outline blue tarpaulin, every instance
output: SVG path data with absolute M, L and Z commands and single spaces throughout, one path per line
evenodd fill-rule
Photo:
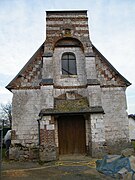
M 126 157 L 115 155 L 111 156 L 107 155 L 101 160 L 97 160 L 96 163 L 96 167 L 97 171 L 98 171 L 106 175 L 108 175 L 114 177 L 115 177 L 115 176 L 121 169 L 125 168 L 128 172 L 132 172 L 133 174 L 135 173 L 131 168 L 130 162 L 128 157 Z

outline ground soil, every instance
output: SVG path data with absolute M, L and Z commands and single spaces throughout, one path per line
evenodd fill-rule
M 96 165 L 95 163 L 96 159 L 94 159 L 87 157 L 75 157 L 77 158 L 69 157 L 63 157 L 65 158 L 60 158 L 60 160 L 59 161 L 44 163 L 45 164 L 40 164 L 37 162 L 23 162 L 7 161 L 3 161 L 2 166 L 2 173 L 1 180 L 50 180 L 109 180 L 113 179 L 113 178 L 106 176 L 96 171 Z

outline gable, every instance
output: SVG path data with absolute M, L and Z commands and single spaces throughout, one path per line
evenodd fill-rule
M 35 53 L 26 64 L 16 76 L 6 87 L 8 90 L 16 89 L 31 88 L 29 89 L 34 88 L 39 88 L 39 83 L 41 82 L 42 78 L 41 72 L 42 66 L 42 57 L 44 50 L 44 42 Z
M 5 87 L 10 90 L 15 89 L 29 89 L 36 88 L 36 89 L 40 88 L 40 84 L 42 81 L 42 67 L 43 65 L 42 58 L 44 51 L 44 42 L 35 53 L 26 64 L 13 80 Z M 101 86 L 128 86 L 132 84 L 124 78 L 110 63 L 96 48 L 93 44 L 92 48 L 95 55 L 96 67 L 97 72 L 98 80 L 99 81 Z
M 92 46 L 93 50 L 95 55 L 96 67 L 98 79 L 100 83 L 101 86 L 128 86 L 132 84 L 122 76 L 110 63 L 96 48 L 93 44 Z

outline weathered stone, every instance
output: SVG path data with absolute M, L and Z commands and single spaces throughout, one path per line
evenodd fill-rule
M 117 173 L 116 178 L 117 179 L 130 180 L 134 179 L 133 176 L 133 172 L 128 172 L 127 169 L 124 168 L 122 169 Z
M 135 156 L 130 155 L 132 156 L 129 157 L 131 168 L 135 173 Z
M 125 90 L 130 84 L 126 79 L 122 77 L 100 52 L 93 46 L 90 40 L 88 24 L 87 11 L 47 11 L 46 28 L 46 39 L 45 41 L 17 76 L 7 87 L 7 88 L 13 92 L 13 122 L 12 127 L 13 131 L 12 138 L 12 146 L 10 152 L 11 158 L 24 160 L 39 158 L 44 161 L 56 160 L 59 153 L 59 133 L 58 116 L 74 116 L 76 119 L 78 114 L 83 117 L 86 135 L 82 134 L 86 139 L 84 141 L 87 148 L 86 153 L 98 158 L 106 153 L 119 153 L 128 145 L 129 139 L 129 127 L 128 122 Z M 66 64 L 67 59 L 63 59 L 63 55 L 68 58 L 68 67 Z M 76 73 L 69 72 L 73 66 Z M 38 153 L 38 144 L 40 146 L 40 150 Z M 74 57 L 74 59 L 70 59 L 69 56 Z
M 134 149 L 132 148 L 127 148 L 123 150 L 122 149 L 121 155 L 125 157 L 128 157 L 134 154 Z
M 29 148 L 21 146 L 22 147 L 15 145 L 17 146 L 11 147 L 9 152 L 10 154 L 10 159 L 18 160 L 22 161 L 27 160 L 37 160 L 39 156 L 39 148 L 37 147 Z
M 9 149 L 9 156 L 10 160 L 19 160 L 20 154 L 20 148 L 13 147 Z
M 56 152 L 56 146 L 50 145 L 45 145 L 40 147 L 39 155 L 40 161 L 48 162 L 49 161 L 53 161 L 57 159 L 57 153 L 56 155 L 57 150 Z

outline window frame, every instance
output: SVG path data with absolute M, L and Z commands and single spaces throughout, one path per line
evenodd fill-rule
M 72 77 L 77 75 L 77 71 L 76 58 L 75 54 L 72 52 L 64 52 L 61 57 L 61 67 L 62 75 L 68 77 L 66 76 L 71 77 Z M 67 62 L 67 67 L 65 69 L 63 68 L 64 64 L 63 62 L 65 62 L 65 65 Z M 68 73 L 63 73 L 66 72 Z

